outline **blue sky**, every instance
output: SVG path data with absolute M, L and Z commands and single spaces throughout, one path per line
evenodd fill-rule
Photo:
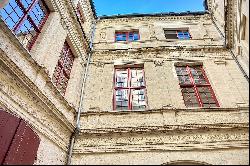
M 203 0 L 93 0 L 95 5 L 96 11 L 98 16 L 107 15 L 127 14 L 138 13 L 143 14 L 152 13 L 171 12 L 175 12 L 196 11 L 204 11 L 203 2 Z

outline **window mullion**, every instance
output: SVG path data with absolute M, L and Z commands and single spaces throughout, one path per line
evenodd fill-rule
M 30 16 L 31 15 L 27 15 L 27 17 L 28 21 L 29 21 L 36 31 L 36 32 L 40 33 L 40 31 L 36 24 L 35 24 L 33 20 Z
M 131 104 L 132 106 L 131 101 L 131 75 L 130 71 L 131 72 L 129 67 L 127 71 L 128 73 L 128 81 L 127 86 L 128 84 L 128 109 L 131 110 L 132 110 L 132 107 Z
M 187 66 L 187 71 L 189 75 L 190 79 L 191 82 L 194 88 L 194 91 L 198 100 L 200 107 L 203 107 L 203 104 L 201 98 L 199 94 L 198 89 L 195 83 L 194 78 L 191 72 L 191 70 L 189 66 Z
M 16 1 L 18 5 L 24 13 L 24 14 L 17 24 L 16 25 L 13 30 L 15 32 L 18 30 L 21 25 L 26 19 L 28 15 L 28 14 L 31 10 L 36 4 L 39 0 L 36 0 L 32 1 L 31 5 L 29 6 L 27 10 L 25 8 L 20 0 L 16 0 Z

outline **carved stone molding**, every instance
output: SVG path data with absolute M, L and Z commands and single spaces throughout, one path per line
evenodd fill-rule
M 248 139 L 249 141 L 247 129 L 222 129 L 220 130 L 208 130 L 196 131 L 170 132 L 164 132 L 152 134 L 146 134 L 142 132 L 137 134 L 124 134 L 102 135 L 94 137 L 92 136 L 83 136 L 78 139 L 75 146 L 74 153 L 78 153 L 82 154 L 86 153 L 101 153 L 134 152 L 159 151 L 181 151 L 204 150 L 218 149 L 239 148 L 248 148 L 249 144 Z
M 137 59 L 139 58 L 143 60 L 143 61 L 149 59 L 156 59 L 160 58 L 166 60 L 185 60 L 189 59 L 191 60 L 196 58 L 201 59 L 199 58 L 208 59 L 225 59 L 229 60 L 232 59 L 228 51 L 222 48 L 216 48 L 212 49 L 212 48 L 208 49 L 200 48 L 195 49 L 193 48 L 171 49 L 167 48 L 143 48 L 141 49 L 136 49 L 128 53 L 128 50 L 110 50 L 94 51 L 93 55 L 92 57 L 93 61 L 106 60 L 106 61 L 111 60 L 115 60 L 121 58 Z
M 99 23 L 106 24 L 114 23 L 121 24 L 125 22 L 142 22 L 159 21 L 163 21 L 180 20 L 193 20 L 193 21 L 202 19 L 207 20 L 211 19 L 209 14 L 203 14 L 205 15 L 200 15 L 194 16 L 194 15 L 176 16 L 164 16 L 152 17 L 148 16 L 144 17 L 136 17 L 122 18 L 102 19 L 98 21 Z

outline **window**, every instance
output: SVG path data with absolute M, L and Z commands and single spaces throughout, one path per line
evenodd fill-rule
M 180 86 L 182 90 L 181 91 L 183 96 L 184 102 L 187 107 L 219 107 L 219 105 L 211 86 L 202 67 L 203 66 L 190 66 L 186 65 L 188 66 L 176 66 L 176 70 L 179 81 Z
M 68 81 L 70 77 L 70 73 L 73 65 L 74 57 L 72 52 L 67 42 L 66 43 L 65 41 L 64 46 L 61 52 L 60 58 L 56 67 L 53 77 L 53 82 L 61 93 L 64 95 L 67 87 Z
M 25 47 L 26 49 L 30 50 L 38 36 L 41 32 L 41 30 L 44 24 L 47 19 L 49 14 L 49 10 L 44 1 L 45 0 L 10 0 L 10 1 L 7 6 L 0 10 L 1 16 L 7 25 L 11 30 L 13 30 L 17 37 Z
M 113 100 L 114 110 L 136 110 L 145 109 L 146 107 L 146 88 L 144 74 L 144 69 L 141 67 L 125 67 L 123 68 L 115 68 L 114 83 L 114 95 Z
M 241 28 L 242 31 L 241 32 L 241 40 L 245 40 L 246 36 L 245 38 L 246 34 L 246 17 L 243 13 L 242 15 L 241 26 L 240 24 Z
M 85 22 L 85 18 L 82 11 L 81 12 L 81 8 L 80 3 L 78 3 L 76 12 L 78 13 L 76 13 L 79 19 L 82 24 Z
M 135 41 L 139 40 L 140 36 L 139 37 L 139 32 L 137 31 L 129 31 L 125 32 L 116 32 L 115 35 L 115 41 Z
M 166 39 L 190 39 L 192 38 L 188 30 L 164 30 L 165 35 Z

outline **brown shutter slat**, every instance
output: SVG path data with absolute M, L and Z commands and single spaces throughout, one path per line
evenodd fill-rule
M 22 120 L 19 126 L 15 136 L 8 153 L 5 159 L 4 164 L 25 164 L 30 165 L 34 164 L 38 148 L 40 142 L 39 138 L 26 123 Z
M 1 166 L 3 162 L 7 152 L 13 139 L 17 128 L 20 122 L 20 119 L 8 113 L 1 109 L 0 110 L 0 164 Z

